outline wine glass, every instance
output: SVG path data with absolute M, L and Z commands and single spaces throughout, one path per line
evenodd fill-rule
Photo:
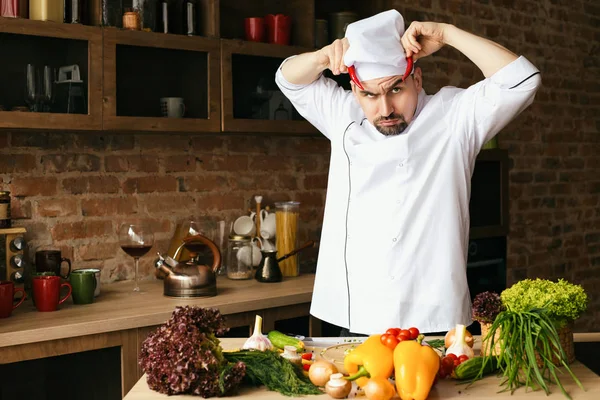
M 29 105 L 30 111 L 35 112 L 39 112 L 39 103 L 40 99 L 41 87 L 40 75 L 35 65 L 31 64 L 27 64 L 26 69 L 26 80 L 25 99 L 27 104 Z
M 43 75 L 42 90 L 40 94 L 43 106 L 43 112 L 51 112 L 54 100 L 55 70 L 52 66 L 44 66 L 43 71 Z
M 138 280 L 139 258 L 149 252 L 153 245 L 154 241 L 154 236 L 150 229 L 146 224 L 141 223 L 139 224 L 126 224 L 122 225 L 119 231 L 119 243 L 124 252 L 133 257 L 135 262 L 135 286 L 133 290 L 135 292 L 140 292 L 140 288 L 138 284 Z

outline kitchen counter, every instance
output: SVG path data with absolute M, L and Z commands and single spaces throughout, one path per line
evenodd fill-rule
M 431 391 L 428 400 L 445 399 L 506 399 L 514 400 L 547 399 L 566 399 L 556 385 L 551 386 L 552 393 L 547 397 L 543 391 L 526 391 L 522 388 L 512 394 L 508 393 L 496 393 L 501 389 L 499 385 L 501 380 L 494 376 L 489 376 L 467 388 L 463 385 L 457 385 L 456 381 L 447 379 L 439 381 Z M 582 391 L 570 378 L 561 376 L 562 381 L 573 400 L 595 400 L 600 399 L 600 377 L 580 363 L 576 362 L 571 365 L 571 369 L 582 383 L 586 391 Z M 146 376 L 142 377 L 123 400 L 198 399 L 198 396 L 181 395 L 177 396 L 168 396 L 150 390 L 146 383 Z M 258 388 L 242 387 L 238 396 L 229 398 L 273 400 L 290 398 L 277 393 L 269 391 L 262 387 Z M 243 343 L 244 339 L 230 339 L 224 338 L 221 345 L 226 349 L 240 347 Z M 316 396 L 310 396 L 300 397 L 304 399 L 332 399 L 327 394 Z M 476 336 L 476 350 L 480 339 Z M 358 398 L 367 399 L 363 396 Z
M 184 305 L 217 308 L 226 316 L 228 327 L 252 327 L 256 314 L 262 315 L 265 330 L 274 329 L 275 321 L 302 316 L 308 316 L 314 280 L 314 274 L 307 274 L 292 278 L 285 278 L 283 282 L 266 284 L 251 280 L 235 281 L 220 276 L 217 281 L 218 295 L 214 297 L 184 298 L 172 298 L 163 296 L 163 281 L 157 280 L 140 282 L 142 293 L 133 293 L 133 282 L 122 282 L 102 286 L 100 295 L 92 305 L 74 305 L 71 299 L 60 305 L 58 311 L 42 313 L 37 311 L 30 300 L 25 301 L 9 318 L 0 319 L 0 364 L 4 364 L 118 346 L 121 347 L 122 393 L 127 393 L 141 375 L 137 365 L 137 356 L 141 342 L 154 327 L 163 323 L 170 317 L 175 307 Z M 310 335 L 320 336 L 320 321 L 310 318 Z

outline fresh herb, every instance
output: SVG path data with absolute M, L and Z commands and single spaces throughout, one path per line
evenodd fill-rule
M 485 291 L 487 292 L 480 293 L 476 295 L 473 301 L 472 310 L 473 319 L 480 322 L 491 323 L 495 320 L 496 316 L 505 309 L 499 294 L 491 291 Z
M 558 282 L 542 279 L 526 279 L 516 283 L 502 292 L 501 297 L 503 304 L 509 309 L 513 311 L 524 311 L 536 308 L 545 308 L 557 327 L 563 326 L 567 323 L 575 320 L 587 309 L 588 298 L 583 288 L 579 285 L 572 284 L 565 280 L 559 278 Z
M 433 339 L 431 340 L 425 340 L 426 343 L 431 347 L 435 349 L 445 348 L 445 343 L 444 339 Z
M 226 359 L 230 362 L 243 362 L 246 366 L 246 379 L 255 386 L 264 385 L 271 391 L 276 391 L 284 395 L 289 396 L 316 394 L 321 394 L 323 393 L 319 388 L 312 384 L 308 378 L 303 374 L 302 370 L 293 364 L 288 360 L 280 356 L 278 352 L 272 351 L 241 350 L 241 351 L 223 353 Z
M 561 346 L 558 334 L 548 311 L 539 307 L 526 311 L 519 311 L 507 310 L 498 314 L 484 340 L 488 341 L 490 349 L 494 349 L 497 342 L 501 345 L 497 357 L 491 353 L 483 355 L 484 359 L 479 373 L 473 380 L 481 379 L 488 364 L 498 360 L 504 380 L 500 385 L 505 387 L 504 391 L 508 391 L 512 393 L 518 388 L 523 386 L 537 389 L 541 388 L 548 396 L 550 392 L 548 384 L 554 382 L 558 385 L 564 395 L 569 399 L 572 399 L 565 390 L 558 376 L 560 365 L 566 370 L 579 387 L 583 389 L 582 385 L 570 369 L 566 361 L 566 354 Z M 553 356 L 560 361 L 558 366 L 553 363 Z M 536 353 L 541 361 L 539 366 Z

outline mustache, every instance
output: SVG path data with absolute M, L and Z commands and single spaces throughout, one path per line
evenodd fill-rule
M 387 116 L 381 116 L 375 119 L 374 123 L 378 123 L 382 121 L 392 120 L 396 120 L 397 119 L 404 123 L 406 123 L 405 119 L 404 119 L 403 115 L 393 113 Z

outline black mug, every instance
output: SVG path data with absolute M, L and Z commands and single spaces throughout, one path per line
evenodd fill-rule
M 71 261 L 68 259 L 61 256 L 61 250 L 40 250 L 35 252 L 35 268 L 37 273 L 46 272 L 53 272 L 56 276 L 60 276 L 65 279 L 69 278 L 71 271 Z M 66 275 L 61 275 L 61 267 L 63 262 L 66 262 L 68 265 L 68 271 Z

